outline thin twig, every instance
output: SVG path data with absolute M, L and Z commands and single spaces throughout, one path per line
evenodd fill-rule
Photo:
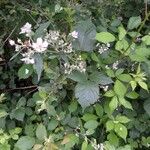
M 0 89 L 0 90 L 3 94 L 3 92 L 6 92 L 4 93 L 13 91 L 18 90 L 26 90 L 35 88 L 39 87 L 37 85 L 33 85 L 31 86 L 21 87 L 10 89 Z

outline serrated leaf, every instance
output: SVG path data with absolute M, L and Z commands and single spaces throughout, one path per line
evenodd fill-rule
M 87 121 L 84 125 L 85 128 L 88 129 L 93 130 L 97 128 L 98 124 L 99 123 L 95 120 L 89 120 L 91 121 Z
M 98 100 L 99 96 L 99 89 L 98 84 L 97 86 L 94 82 L 88 81 L 87 82 L 80 84 L 82 83 L 78 83 L 75 88 L 75 96 L 80 104 L 83 108 L 90 106 L 92 104 L 93 104 Z
M 38 82 L 40 80 L 41 74 L 43 70 L 43 60 L 41 55 L 39 54 L 35 54 L 34 57 L 35 62 L 33 66 L 34 66 L 34 70 L 35 69 L 38 76 Z
M 77 82 L 80 82 L 81 83 L 86 81 L 87 79 L 87 75 L 84 73 L 79 72 L 81 71 L 73 71 L 72 73 L 67 76 L 69 78 Z
M 39 140 L 44 141 L 45 139 L 46 137 L 47 139 L 47 132 L 45 126 L 43 124 L 39 124 L 37 127 L 36 132 L 36 136 Z
M 112 90 L 107 91 L 104 95 L 104 96 L 109 97 L 114 97 L 115 96 L 115 92 Z
M 114 132 L 110 132 L 107 137 L 107 138 L 109 141 L 109 143 L 117 147 L 119 144 L 119 139 L 115 134 Z
M 141 23 L 141 17 L 139 16 L 137 17 L 131 17 L 128 22 L 127 28 L 131 30 L 138 27 Z
M 114 90 L 116 94 L 120 96 L 124 96 L 127 90 L 126 86 L 121 82 L 118 80 L 117 79 L 114 86 Z
M 127 128 L 123 125 L 119 123 L 117 124 L 115 124 L 115 130 L 116 134 L 117 134 L 122 138 L 125 140 L 126 140 L 127 134 Z
M 134 91 L 137 85 L 137 82 L 135 81 L 130 81 L 131 86 L 133 91 Z
M 118 26 L 119 34 L 119 40 L 122 40 L 125 36 L 127 32 L 126 31 L 124 28 L 125 27 L 120 26 L 119 28 Z
M 127 49 L 129 46 L 128 42 L 124 39 L 123 40 L 117 41 L 116 46 L 115 44 L 115 49 L 119 51 L 123 51 Z
M 25 108 L 21 107 L 20 108 L 12 110 L 11 114 L 10 115 L 11 118 L 14 118 L 20 121 L 23 121 L 24 120 L 25 112 Z
M 138 84 L 144 89 L 148 91 L 148 87 L 146 83 L 142 81 L 139 81 Z
M 112 112 L 113 111 L 118 107 L 118 100 L 117 96 L 114 96 L 111 100 L 109 104 L 109 106 Z
M 121 74 L 117 76 L 118 79 L 124 82 L 129 82 L 133 80 L 131 76 L 128 74 Z
M 48 123 L 48 130 L 52 131 L 53 130 L 57 127 L 59 123 L 57 122 L 59 121 L 53 119 L 49 121 L 51 122 Z
M 113 130 L 115 126 L 114 122 L 110 120 L 106 122 L 106 130 L 109 131 Z
M 95 25 L 90 21 L 92 20 L 87 20 L 79 22 L 75 28 L 76 29 L 74 30 L 78 32 L 78 38 L 73 41 L 73 47 L 78 50 L 84 51 L 88 51 L 89 52 L 93 50 L 94 48 L 95 41 L 96 29 Z
M 116 116 L 116 120 L 120 122 L 121 123 L 127 123 L 131 120 L 126 117 L 127 116 L 122 116 L 118 115 Z
M 104 74 L 102 73 L 97 72 L 93 72 L 89 77 L 89 80 L 95 82 L 96 84 L 107 85 L 113 83 L 112 79 Z
M 134 91 L 130 91 L 132 92 L 127 93 L 126 96 L 127 97 L 131 99 L 137 99 L 139 96 L 139 94 Z
M 119 101 L 121 105 L 122 105 L 126 108 L 133 110 L 132 106 L 130 102 L 124 99 L 124 97 L 119 97 Z
M 68 108 L 71 113 L 76 111 L 78 106 L 77 100 L 76 102 L 74 99 L 74 102 L 73 100 L 69 106 L 69 108 Z
M 96 104 L 95 107 L 96 114 L 100 117 L 102 117 L 104 112 L 103 108 L 100 104 Z
M 82 119 L 87 122 L 87 121 L 92 120 L 97 120 L 98 117 L 96 115 L 88 113 L 87 113 L 83 115 Z
M 98 41 L 106 44 L 111 42 L 115 41 L 115 36 L 108 32 L 99 32 L 101 33 L 97 33 L 96 36 L 96 40 L 98 40 Z
M 19 148 L 21 150 L 27 150 L 32 149 L 32 148 L 35 143 L 35 139 L 32 137 L 26 136 L 22 136 L 22 138 L 21 136 L 15 145 L 15 147 Z
M 150 45 L 150 35 L 147 35 L 143 37 L 142 40 L 146 45 Z

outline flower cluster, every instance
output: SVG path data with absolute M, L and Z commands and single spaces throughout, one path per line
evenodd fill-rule
M 101 44 L 101 46 L 99 42 L 96 46 L 97 48 L 98 46 L 98 52 L 101 54 L 109 50 L 110 46 L 110 44 L 109 43 L 105 44 Z
M 108 91 L 109 86 L 108 85 L 102 86 L 101 84 L 100 88 L 102 88 L 105 92 Z
M 113 63 L 112 67 L 115 71 L 116 70 L 118 69 L 119 61 L 117 61 Z
M 35 53 L 43 53 L 46 51 L 48 47 L 59 53 L 60 52 L 68 54 L 73 52 L 72 43 L 71 39 L 66 36 L 68 35 L 62 34 L 61 35 L 59 31 L 51 30 L 50 30 L 44 34 L 46 35 L 42 38 L 40 37 L 36 39 L 36 41 L 35 42 L 32 38 L 32 35 L 34 35 L 34 32 L 32 30 L 32 25 L 27 22 L 21 29 L 20 35 L 21 34 L 26 34 L 24 35 L 28 38 L 23 43 L 21 39 L 16 40 L 18 41 L 16 42 L 12 40 L 9 40 L 10 45 L 15 46 L 15 51 L 19 52 L 19 53 L 24 57 L 20 60 L 27 64 L 33 64 L 35 63 L 34 56 Z M 74 70 L 78 70 L 81 72 L 85 72 L 86 70 L 86 64 L 81 58 L 81 56 L 79 56 L 75 61 L 73 64 L 67 63 L 64 64 L 65 69 L 65 73 L 69 74 Z M 74 39 L 78 38 L 78 32 L 76 31 L 74 31 L 69 34 L 69 36 L 70 36 Z
M 25 34 L 28 39 L 23 42 L 19 38 L 15 44 L 15 41 L 11 40 L 9 40 L 10 45 L 15 46 L 15 51 L 19 51 L 23 57 L 21 60 L 22 61 L 26 63 L 27 64 L 34 64 L 35 60 L 34 62 L 34 57 L 33 57 L 35 53 L 42 53 L 46 51 L 48 47 L 48 43 L 47 41 L 42 39 L 41 37 L 37 38 L 36 42 L 34 42 L 31 36 L 32 30 L 32 25 L 27 22 L 21 29 L 20 35 L 21 34 Z
M 77 70 L 81 72 L 85 72 L 86 70 L 86 62 L 82 60 L 81 56 L 80 56 L 76 59 L 75 63 L 71 64 L 67 63 L 64 64 L 65 70 L 65 74 L 70 74 L 72 71 Z
M 67 36 L 65 34 L 61 35 L 59 31 L 55 31 L 51 30 L 46 34 L 45 38 L 49 44 L 52 48 L 59 52 L 70 53 L 74 52 L 73 51 L 72 45 L 71 41 L 68 41 Z M 74 38 L 78 38 L 78 32 L 76 31 L 74 31 L 69 34 L 70 35 Z

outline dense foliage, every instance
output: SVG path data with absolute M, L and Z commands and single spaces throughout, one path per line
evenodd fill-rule
M 59 150 L 81 149 L 82 150 L 145 150 L 150 148 L 150 95 L 149 91 L 150 87 L 150 23 L 149 0 L 54 0 L 32 0 L 28 1 L 10 0 L 0 0 L 0 32 L 1 30 L 0 39 L 1 42 L 0 49 L 0 150 Z

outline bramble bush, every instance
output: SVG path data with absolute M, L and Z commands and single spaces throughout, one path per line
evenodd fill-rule
M 116 0 L 112 1 L 94 0 L 55 0 L 39 0 L 21 1 L 0 0 L 0 6 L 1 22 L 0 26 L 1 32 L 0 39 L 1 43 L 0 50 L 0 141 L 0 150 L 72 150 L 135 150 L 145 150 L 150 148 L 150 96 L 149 92 L 150 84 L 150 21 L 149 0 Z

